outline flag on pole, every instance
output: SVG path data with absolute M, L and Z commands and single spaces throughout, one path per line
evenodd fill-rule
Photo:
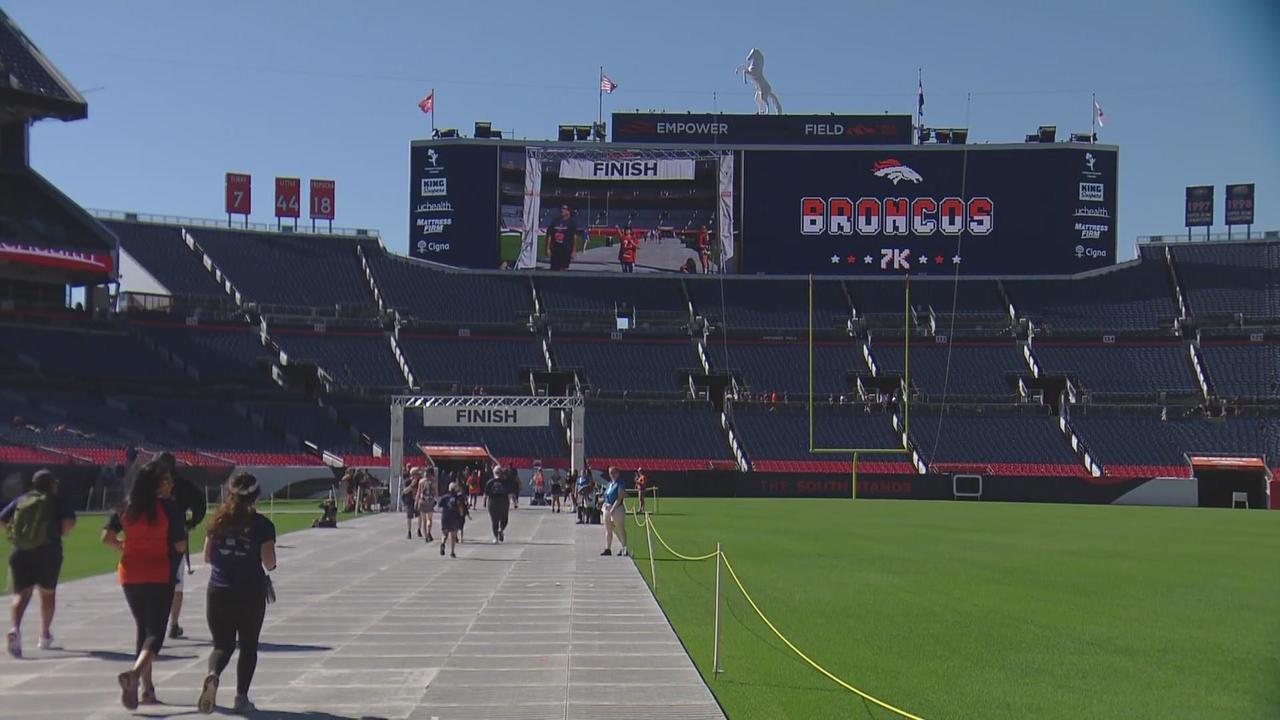
M 1095 117 L 1098 127 L 1105 127 L 1105 115 L 1102 108 L 1095 98 L 1093 102 Z
M 602 74 L 601 76 L 600 89 L 603 93 L 610 94 L 618 88 L 618 84 L 613 81 L 607 76 Z
M 925 99 L 922 81 L 922 75 L 918 77 L 918 106 L 917 111 L 918 117 L 923 118 L 923 114 L 925 103 Z
M 424 114 L 429 114 L 433 113 L 434 105 L 434 89 L 425 97 L 419 101 L 418 106 Z

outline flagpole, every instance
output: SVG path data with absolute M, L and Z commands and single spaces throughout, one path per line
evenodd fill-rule
M 432 100 L 431 113 L 430 112 L 431 120 L 431 124 L 432 136 L 434 136 L 436 128 L 435 121 L 435 115 L 434 108 L 435 100 L 434 93 L 435 91 L 433 87 L 431 90 L 430 96 Z
M 1091 124 L 1090 143 L 1096 143 L 1097 137 L 1096 131 L 1097 111 L 1096 93 L 1091 93 Z
M 923 134 L 921 110 L 920 105 L 920 98 L 922 94 L 922 67 L 918 67 L 918 91 L 916 115 L 916 131 L 917 143 L 922 143 Z
M 602 64 L 599 68 L 598 97 L 598 110 L 596 127 L 598 127 L 602 121 L 603 85 L 604 80 L 603 71 L 603 67 Z

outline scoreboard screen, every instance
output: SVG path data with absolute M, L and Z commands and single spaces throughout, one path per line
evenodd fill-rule
M 1008 275 L 1071 274 L 1115 263 L 1117 150 L 1099 145 L 1060 145 L 982 147 L 948 145 L 830 151 L 745 151 L 743 163 L 743 271 L 747 273 L 864 275 L 921 274 Z
M 1071 143 L 998 145 L 903 145 L 779 147 L 541 143 L 495 140 L 445 139 L 411 144 L 409 254 L 445 265 L 484 269 L 523 266 L 586 272 L 731 273 L 793 275 L 1071 275 L 1116 263 L 1118 150 L 1113 146 Z M 551 227 L 573 234 L 577 255 L 557 267 L 548 239 Z M 530 192 L 529 177 L 537 177 L 537 192 Z

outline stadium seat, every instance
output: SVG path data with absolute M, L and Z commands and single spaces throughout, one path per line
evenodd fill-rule
M 1032 344 L 1032 351 L 1043 373 L 1050 375 L 1062 375 L 1074 380 L 1084 389 L 1094 395 L 1120 397 L 1153 397 L 1161 393 L 1194 397 L 1200 391 L 1186 347 L 1178 342 L 1157 342 L 1145 344 L 1062 344 L 1052 341 L 1039 341 Z

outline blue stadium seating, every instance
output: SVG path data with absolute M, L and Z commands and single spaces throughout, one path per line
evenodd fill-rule
M 555 323 L 561 320 L 571 321 L 585 315 L 612 315 L 619 307 L 633 309 L 637 323 L 645 322 L 648 317 L 669 318 L 675 317 L 687 319 L 689 307 L 679 278 L 641 277 L 560 276 L 534 276 L 545 311 Z
M 317 235 L 294 235 L 282 233 L 252 232 L 193 227 L 187 230 L 247 300 L 255 303 L 301 307 L 369 306 L 373 304 L 372 293 L 360 266 L 354 239 Z
M 572 339 L 557 337 L 550 345 L 557 370 L 581 370 L 580 380 L 595 390 L 611 392 L 663 392 L 678 393 L 687 387 L 687 374 L 703 372 L 690 339 L 667 341 L 642 341 L 599 339 Z
M 925 280 L 913 279 L 910 284 L 910 305 L 918 311 L 926 311 L 931 307 L 937 315 L 949 316 L 954 303 L 957 319 L 968 316 L 981 317 L 996 317 L 1008 315 L 997 282 L 985 280 L 962 280 L 958 282 L 951 278 L 933 278 Z M 901 280 L 860 280 L 847 282 L 855 310 L 861 315 L 887 315 L 901 318 L 905 310 L 906 284 Z
M 482 388 L 491 393 L 497 388 L 518 388 L 527 393 L 529 387 L 527 370 L 545 371 L 546 367 L 539 342 L 535 338 L 527 336 L 510 338 L 418 335 L 401 331 L 399 345 L 409 364 L 417 385 L 424 387 L 457 386 L 459 392 L 468 393 L 477 388 Z
M 389 255 L 378 249 L 369 249 L 365 255 L 385 305 L 400 312 L 403 316 L 427 322 L 467 325 L 488 324 L 523 325 L 532 311 L 531 292 L 527 276 L 521 274 L 463 273 L 434 270 L 413 261 Z M 485 297 L 485 302 L 476 302 L 477 297 Z
M 598 462 L 600 458 L 621 459 L 661 458 L 683 460 L 731 460 L 732 456 L 719 424 L 719 416 L 709 405 L 696 403 L 680 404 L 589 402 L 586 409 L 585 450 L 589 462 Z
M 1027 413 L 1014 414 L 1004 409 L 992 407 L 980 412 L 967 408 L 956 408 L 941 412 L 917 405 L 909 410 L 909 434 L 918 452 L 927 465 L 969 464 L 990 466 L 997 474 L 1081 474 L 1085 469 L 1061 431 L 1057 417 Z
M 1096 461 L 1110 474 L 1113 466 L 1143 466 L 1160 468 L 1187 467 L 1187 453 L 1235 455 L 1266 455 L 1273 466 L 1280 455 L 1280 422 L 1275 418 L 1233 417 L 1211 420 L 1199 417 L 1172 417 L 1162 421 L 1160 415 L 1149 410 L 1140 414 L 1119 414 L 1077 409 L 1071 413 L 1071 425 Z
M 1020 317 L 1026 317 L 1040 330 L 1063 331 L 1154 330 L 1162 326 L 1169 327 L 1178 314 L 1167 268 L 1161 260 L 1146 259 L 1128 267 L 1088 278 L 1065 280 L 1026 280 L 1005 282 L 1005 288 Z
M 1042 341 L 1032 344 L 1032 351 L 1043 373 L 1051 375 L 1064 375 L 1075 380 L 1090 393 L 1108 395 L 1153 396 L 1161 392 L 1194 396 L 1200 391 L 1187 350 L 1182 344 L 1121 345 L 1117 344 L 1062 345 Z
M 735 404 L 732 421 L 740 442 L 751 461 L 812 459 L 819 457 L 810 453 L 810 426 L 807 404 L 792 403 L 772 407 L 759 404 Z M 813 444 L 814 448 L 899 448 L 902 444 L 887 415 L 881 412 L 868 413 L 862 404 L 829 406 L 826 402 L 814 405 Z
M 1201 347 L 1206 372 L 1216 394 L 1221 397 L 1245 399 L 1275 398 L 1280 395 L 1280 345 L 1255 343 L 1246 344 L 1214 343 L 1204 342 Z
M 342 385 L 351 388 L 402 388 L 407 384 L 393 353 L 387 335 L 378 331 L 331 330 L 321 333 L 296 328 L 272 327 L 269 335 L 285 353 L 290 363 L 309 362 L 323 369 Z
M 156 397 L 128 396 L 119 398 L 133 410 L 151 417 L 179 423 L 186 427 L 194 438 L 193 447 L 208 450 L 286 451 L 287 447 L 282 437 L 255 427 L 251 420 L 240 415 L 223 400 L 189 397 Z
M 925 338 L 912 341 L 910 348 L 910 378 L 912 385 L 927 398 L 1013 399 L 1015 385 L 1011 379 L 1020 375 L 1029 376 L 1030 372 L 1019 347 L 1011 341 L 993 345 L 956 342 L 949 345 L 933 342 Z M 881 374 L 902 375 L 904 366 L 904 347 L 899 341 L 875 341 L 871 347 L 872 356 Z
M 329 410 L 311 402 L 287 401 L 263 402 L 242 402 L 251 412 L 262 417 L 266 425 L 281 433 L 297 437 L 300 442 L 310 441 L 321 449 L 336 453 L 356 452 L 363 453 L 370 450 L 351 435 L 351 431 L 339 425 L 337 421 L 329 415 Z
M 1273 244 L 1189 244 L 1185 246 L 1175 246 L 1171 250 L 1179 277 L 1185 291 L 1188 314 L 1198 318 L 1227 318 L 1240 314 L 1248 318 L 1280 318 L 1280 268 Z
M 809 393 L 809 346 L 804 342 L 728 341 L 713 338 L 707 341 L 707 351 L 711 361 L 713 373 L 732 372 L 754 392 L 776 392 L 796 394 Z M 815 341 L 813 349 L 813 391 L 817 394 L 841 395 L 851 393 L 855 387 L 846 377 L 851 374 L 870 374 L 862 357 L 860 345 L 852 342 Z
M 102 220 L 104 224 L 117 235 L 122 249 L 137 261 L 156 280 L 172 293 L 179 294 L 218 297 L 225 297 L 226 293 L 210 271 L 203 266 L 200 256 L 185 244 L 179 226 L 114 220 Z M 126 283 L 131 279 L 123 278 Z
M 184 325 L 149 323 L 134 323 L 133 327 L 156 342 L 158 346 L 178 356 L 188 367 L 196 370 L 203 385 L 235 384 L 254 385 L 265 385 L 271 382 L 268 368 L 275 358 L 271 350 L 263 345 L 258 330 L 244 325 L 191 326 Z
M 9 325 L 0 325 L 0 352 L 34 360 L 44 376 L 54 378 L 158 384 L 182 384 L 191 380 L 176 367 L 165 361 L 135 336 L 117 331 Z
M 728 329 L 793 330 L 808 330 L 809 295 L 808 282 L 803 280 L 728 278 L 723 276 L 715 278 L 690 278 L 686 280 L 697 314 L 707 318 L 714 324 Z M 816 281 L 813 292 L 814 329 L 845 328 L 850 315 L 847 301 L 839 281 Z

